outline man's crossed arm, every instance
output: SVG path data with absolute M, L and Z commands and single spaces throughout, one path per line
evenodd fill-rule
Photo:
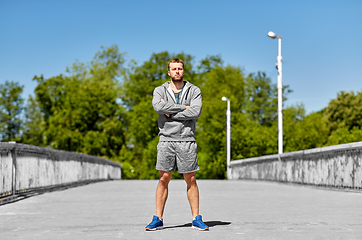
M 170 117 L 170 114 L 164 114 L 168 117 Z M 186 106 L 186 109 L 189 109 L 190 107 L 191 106 Z M 163 99 L 161 99 L 162 102 L 167 102 Z
M 182 104 L 177 104 L 173 102 L 166 102 L 163 98 L 160 91 L 156 87 L 156 90 L 154 91 L 152 103 L 155 110 L 158 114 L 164 114 L 172 119 L 177 120 L 189 120 L 198 118 L 201 114 L 202 104 L 201 92 L 199 88 L 195 89 L 194 93 L 191 95 L 194 96 L 190 100 L 190 106 L 180 105 Z

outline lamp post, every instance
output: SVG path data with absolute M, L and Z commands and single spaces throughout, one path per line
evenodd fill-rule
M 226 129 L 227 135 L 227 179 L 231 179 L 230 163 L 231 157 L 231 116 L 230 105 L 230 101 L 228 98 L 224 97 L 220 98 L 224 101 L 227 101 L 226 119 L 227 123 Z
M 278 154 L 282 154 L 283 152 L 283 124 L 282 103 L 282 65 L 281 46 L 281 42 L 282 36 L 278 35 L 273 32 L 270 31 L 267 36 L 273 39 L 278 38 L 278 54 L 277 59 L 278 79 L 278 87 L 277 85 L 278 91 Z

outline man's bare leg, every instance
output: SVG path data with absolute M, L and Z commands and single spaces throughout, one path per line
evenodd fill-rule
M 198 214 L 199 216 L 199 192 L 198 187 L 196 181 L 195 172 L 191 172 L 193 173 L 187 173 L 183 174 L 185 180 L 187 184 L 187 196 L 190 204 L 191 210 L 194 219 Z
M 156 216 L 157 216 L 162 220 L 165 206 L 168 195 L 168 185 L 171 179 L 172 173 L 172 172 L 159 171 L 159 180 L 158 185 L 156 191 Z

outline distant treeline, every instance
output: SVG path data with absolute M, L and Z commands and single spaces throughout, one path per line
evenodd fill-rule
M 203 102 L 202 114 L 197 122 L 196 136 L 198 147 L 198 159 L 201 170 L 197 174 L 197 178 L 206 178 L 221 179 L 225 178 L 226 162 L 226 103 L 220 99 L 225 96 L 231 100 L 232 124 L 232 159 L 241 159 L 277 153 L 277 88 L 263 72 L 247 74 L 242 68 L 229 65 L 224 66 L 220 56 L 208 56 L 196 63 L 192 56 L 184 53 L 174 54 L 163 52 L 152 55 L 150 59 L 140 65 L 131 60 L 126 62 L 124 53 L 120 53 L 117 46 L 102 48 L 89 63 L 76 62 L 62 74 L 46 79 L 42 76 L 35 76 L 33 80 L 38 84 L 33 95 L 25 103 L 22 95 L 23 87 L 16 82 L 8 81 L 0 85 L 0 141 L 11 141 L 100 156 L 123 164 L 123 179 L 154 179 L 159 176 L 155 168 L 158 138 L 157 114 L 154 110 L 151 103 L 154 88 L 169 80 L 167 63 L 171 58 L 178 57 L 185 61 L 185 79 L 200 87 L 202 92 Z M 324 110 L 306 115 L 303 104 L 284 108 L 283 112 L 284 151 L 287 152 L 358 141 L 362 141 L 362 92 L 339 92 Z M 283 100 L 285 101 L 290 90 L 288 86 L 283 86 Z M 172 177 L 177 178 L 182 177 L 176 173 Z

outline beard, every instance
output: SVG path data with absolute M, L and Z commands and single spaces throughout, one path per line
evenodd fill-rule
M 171 80 L 174 82 L 179 82 L 183 81 L 183 76 L 174 76 L 176 77 L 172 77 Z

